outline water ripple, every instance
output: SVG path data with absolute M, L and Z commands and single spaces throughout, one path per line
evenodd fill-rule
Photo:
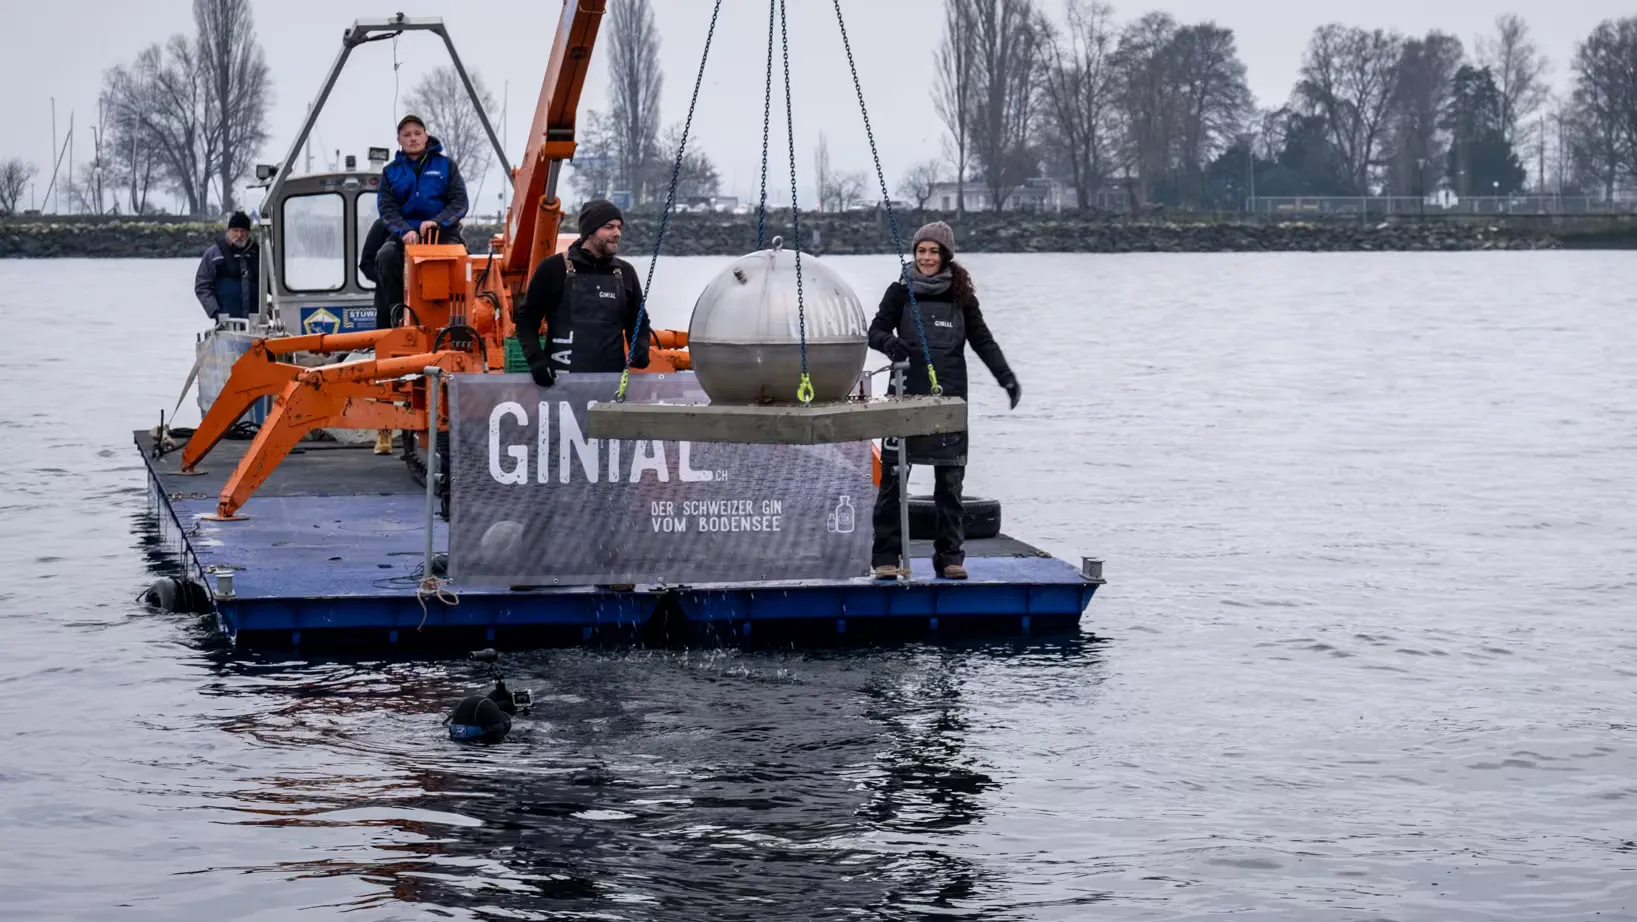
M 561 651 L 515 657 L 507 673 L 541 702 L 502 747 L 463 749 L 441 735 L 447 708 L 488 681 L 471 663 L 229 659 L 197 619 L 145 613 L 131 599 L 170 559 L 153 523 L 129 433 L 169 408 L 192 360 L 195 312 L 171 296 L 192 260 L 0 264 L 0 319 L 62 303 L 64 272 L 75 279 L 74 303 L 121 303 L 123 323 L 82 329 L 74 357 L 46 364 L 20 339 L 3 358 L 40 382 L 13 395 L 0 422 L 5 564 L 0 655 L 0 905 L 21 919 L 287 919 L 292 917 L 526 919 L 1211 919 L 1576 920 L 1637 915 L 1637 668 L 1630 616 L 1637 516 L 1626 486 L 1637 480 L 1637 335 L 1629 322 L 1637 264 L 1614 253 L 1464 254 L 969 257 L 991 324 L 1030 393 L 1014 413 L 974 362 L 972 491 L 1001 499 L 1009 529 L 1060 554 L 1104 556 L 1111 581 L 1090 608 L 1086 635 L 1063 642 L 876 649 L 849 652 Z M 696 292 L 720 261 L 672 259 L 652 308 L 660 325 L 684 326 Z M 864 294 L 895 273 L 891 258 L 828 258 Z M 118 395 L 77 385 L 108 366 L 122 369 Z

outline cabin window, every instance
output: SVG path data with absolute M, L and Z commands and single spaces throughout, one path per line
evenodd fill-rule
M 288 197 L 282 205 L 283 239 L 282 272 L 285 287 L 292 292 L 328 292 L 343 289 L 347 279 L 347 263 L 345 242 L 344 201 L 341 195 L 333 192 Z
M 356 233 L 357 247 L 361 258 L 368 235 L 378 217 L 377 196 L 374 192 L 366 192 L 355 197 L 356 220 Z M 375 285 L 362 271 L 355 261 L 354 270 L 357 285 L 364 290 L 373 290 Z

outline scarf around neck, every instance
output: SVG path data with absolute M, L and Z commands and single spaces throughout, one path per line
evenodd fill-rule
M 930 276 L 922 275 L 912 266 L 907 266 L 905 270 L 908 282 L 916 296 L 937 295 L 943 294 L 950 290 L 953 279 L 952 272 L 947 266 L 937 274 Z

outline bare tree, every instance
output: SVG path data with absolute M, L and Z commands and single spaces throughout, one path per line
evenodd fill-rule
M 994 210 L 1001 210 L 1010 192 L 1034 171 L 1030 132 L 1034 121 L 1035 73 L 1040 57 L 1037 14 L 1031 0 L 972 0 L 971 19 L 974 47 L 972 81 L 974 104 L 969 130 L 972 151 L 983 172 Z
M 1178 28 L 1173 16 L 1163 12 L 1150 12 L 1123 29 L 1112 60 L 1117 76 L 1116 98 L 1124 126 L 1124 162 L 1135 183 L 1136 206 L 1142 207 L 1150 202 L 1155 187 L 1170 171 L 1181 107 L 1174 76 L 1174 62 L 1170 53 Z
M 245 176 L 267 139 L 266 117 L 271 95 L 269 70 L 256 35 L 251 0 L 193 0 L 198 63 L 206 94 L 206 103 L 219 149 L 215 161 L 222 211 L 233 211 L 235 204 L 234 186 Z
M 1112 25 L 1113 8 L 1101 0 L 1067 0 L 1067 32 L 1060 32 L 1042 17 L 1039 27 L 1044 58 L 1041 83 L 1042 101 L 1051 118 L 1045 131 L 1052 141 L 1049 147 L 1059 153 L 1074 186 L 1079 208 L 1090 208 L 1097 190 L 1112 171 L 1111 150 L 1116 83 L 1113 62 L 1115 37 Z
M 14 215 L 18 210 L 23 192 L 37 172 L 37 166 L 19 158 L 11 158 L 0 162 L 0 215 Z
M 898 194 L 906 200 L 914 200 L 917 210 L 924 209 L 931 196 L 933 187 L 939 180 L 942 171 L 939 162 L 935 160 L 927 160 L 912 166 L 902 177 L 897 188 Z
M 1576 171 L 1602 186 L 1605 197 L 1611 197 L 1622 180 L 1637 179 L 1637 69 L 1632 62 L 1637 60 L 1637 16 L 1603 21 L 1577 47 L 1572 66 L 1575 79 L 1568 124 L 1571 138 L 1568 154 Z
M 587 199 L 608 198 L 617 179 L 618 163 L 615 153 L 615 129 L 611 118 L 606 113 L 595 110 L 587 110 L 584 119 L 577 129 L 577 143 L 575 155 L 571 160 L 572 172 L 570 181 L 581 196 Z
M 720 188 L 720 174 L 714 163 L 699 143 L 697 133 L 689 135 L 689 139 L 677 176 L 676 196 L 678 200 L 714 198 L 718 193 Z M 683 124 L 674 122 L 664 133 L 660 141 L 660 156 L 666 168 L 666 183 L 670 182 L 670 171 L 676 167 L 676 157 L 682 140 Z
M 945 0 L 945 32 L 936 56 L 937 82 L 934 92 L 935 106 L 950 135 L 954 149 L 952 164 L 956 169 L 957 195 L 957 213 L 965 214 L 964 192 L 970 151 L 969 129 L 972 121 L 974 100 L 974 61 L 973 0 Z
M 1234 33 L 1209 21 L 1181 28 L 1173 38 L 1170 52 L 1178 109 L 1176 157 L 1185 194 L 1194 201 L 1204 201 L 1203 175 L 1206 165 L 1244 133 L 1254 112 L 1254 103 L 1246 78 L 1246 68 L 1238 56 Z
M 659 60 L 660 39 L 649 0 L 616 0 L 608 9 L 611 114 L 615 132 L 615 155 L 618 159 L 621 182 L 631 191 L 634 201 L 647 202 L 651 196 L 650 183 L 656 170 L 657 146 L 660 130 L 660 107 L 663 78 Z
M 486 176 L 494 161 L 492 145 L 463 81 L 452 65 L 443 65 L 427 73 L 406 98 L 406 106 L 426 120 L 429 134 L 438 139 L 446 155 L 458 162 L 463 177 L 474 187 Z M 495 109 L 495 98 L 475 70 L 468 74 L 486 113 Z
M 869 176 L 861 171 L 838 172 L 831 165 L 827 139 L 822 131 L 814 150 L 815 165 L 815 194 L 819 211 L 840 211 L 861 200 L 869 184 Z
M 1464 51 L 1458 38 L 1434 30 L 1424 37 L 1406 40 L 1400 62 L 1389 127 L 1390 159 L 1387 186 L 1402 194 L 1423 195 L 1433 189 L 1442 173 L 1448 145 L 1440 130 L 1440 123 L 1452 100 L 1454 76 L 1464 59 Z
M 148 195 L 158 176 L 159 168 L 150 132 L 146 129 L 146 121 L 152 98 L 151 87 L 139 85 L 140 72 L 122 67 L 116 67 L 105 72 L 102 99 L 109 126 L 108 147 L 110 179 L 121 186 L 126 193 L 128 209 L 131 214 L 144 214 L 149 210 Z
M 1312 113 L 1322 115 L 1328 124 L 1332 143 L 1357 194 L 1369 193 L 1372 168 L 1377 162 L 1396 85 L 1404 39 L 1397 33 L 1327 24 L 1316 29 L 1304 57 L 1296 93 Z
M 815 194 L 818 210 L 828 210 L 833 201 L 835 177 L 831 167 L 826 135 L 821 131 L 814 150 L 815 166 L 814 182 L 815 186 Z
M 830 191 L 833 207 L 828 210 L 842 211 L 865 201 L 867 191 L 872 185 L 869 175 L 862 171 L 848 171 L 834 174 L 830 187 Z
M 147 96 L 136 103 L 143 130 L 147 133 L 165 180 L 186 202 L 190 215 L 206 215 L 209 205 L 209 184 L 216 172 L 219 149 L 217 129 L 209 117 L 206 85 L 194 43 L 181 34 L 173 36 L 164 47 L 152 45 L 139 54 L 134 69 L 137 73 L 132 85 Z
M 1544 78 L 1548 63 L 1531 36 L 1527 23 L 1514 13 L 1497 17 L 1494 35 L 1478 39 L 1477 50 L 1478 64 L 1490 68 L 1501 97 L 1501 114 L 1506 140 L 1516 145 L 1520 143 L 1520 131 L 1527 131 L 1548 97 L 1548 87 Z

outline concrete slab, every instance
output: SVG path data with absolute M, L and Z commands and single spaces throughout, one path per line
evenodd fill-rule
M 748 405 L 687 403 L 595 403 L 588 409 L 588 435 L 595 438 L 800 445 L 863 441 L 881 438 L 930 435 L 964 431 L 967 425 L 967 405 L 964 399 L 951 397 L 909 396 L 860 401 L 854 400 L 828 403 Z

